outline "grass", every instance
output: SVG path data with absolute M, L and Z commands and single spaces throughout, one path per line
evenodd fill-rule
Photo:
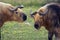
M 0 1 L 4 2 L 11 3 L 11 4 L 16 6 L 17 5 L 23 4 L 25 7 L 23 10 L 26 14 L 28 18 L 25 22 L 21 23 L 15 22 L 6 22 L 1 29 L 1 36 L 2 36 L 1 40 L 48 40 L 47 37 L 48 33 L 47 35 L 47 30 L 43 27 L 39 30 L 37 30 L 33 27 L 34 23 L 33 17 L 32 19 L 30 16 L 30 12 L 32 9 L 33 13 L 35 11 L 40 7 L 46 3 L 44 0 L 8 0 L 10 1 L 6 0 L 0 0 Z
M 6 22 L 1 29 L 1 31 L 2 39 L 0 40 L 47 40 L 47 31 L 43 28 L 42 28 L 39 30 L 37 30 L 33 27 L 34 21 L 30 16 L 29 12 L 30 10 L 30 6 L 29 8 L 25 8 L 23 9 L 24 11 L 28 16 L 28 17 L 27 21 L 23 22 L 24 23 L 11 22 Z M 39 8 L 36 7 L 32 7 L 33 9 L 32 10 L 34 11 Z M 36 8 L 36 9 L 35 10 L 35 8 Z
M 30 25 L 23 23 L 22 24 L 19 24 L 19 23 L 14 23 L 13 21 L 12 23 L 7 23 L 3 26 L 1 34 L 2 33 L 1 35 L 2 35 L 2 40 L 47 40 L 47 31 L 44 28 L 42 28 L 40 30 L 37 30 L 31 24 Z M 13 24 L 12 24 L 13 23 Z M 8 25 L 7 25 L 8 24 Z M 44 31 L 45 30 L 45 31 Z

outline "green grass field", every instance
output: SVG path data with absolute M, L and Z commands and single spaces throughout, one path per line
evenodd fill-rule
M 28 19 L 25 22 L 22 23 L 18 23 L 18 22 L 6 22 L 1 29 L 1 36 L 2 36 L 1 40 L 49 40 L 47 38 L 48 37 L 47 30 L 43 27 L 40 30 L 36 30 L 33 25 L 34 25 L 34 21 L 33 18 L 30 17 L 30 10 L 32 10 L 33 12 L 36 11 L 40 7 L 46 2 L 43 3 L 43 2 L 40 2 L 37 0 L 34 1 L 34 0 L 32 0 L 33 2 L 31 3 L 32 2 L 27 0 L 25 1 L 24 0 L 19 2 L 19 0 L 17 1 L 15 0 L 12 1 L 12 0 L 9 0 L 9 1 L 6 0 L 0 0 L 0 1 L 3 1 L 3 2 L 8 2 L 8 3 L 11 3 L 12 5 L 20 5 L 20 3 L 23 4 L 26 7 L 23 9 L 26 14 L 27 15 Z M 31 6 L 29 7 L 29 6 Z M 43 1 L 43 0 L 42 0 Z M 14 1 L 14 2 L 13 2 Z M 26 1 L 27 1 L 27 2 Z M 36 2 L 37 1 L 37 2 Z M 32 7 L 31 7 L 32 6 Z

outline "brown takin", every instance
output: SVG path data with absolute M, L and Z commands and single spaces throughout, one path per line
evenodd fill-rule
M 52 40 L 53 35 L 55 35 L 56 40 L 60 40 L 60 4 L 56 3 L 50 3 L 48 4 L 47 4 L 43 6 L 36 11 L 31 14 L 31 15 L 34 19 L 35 22 L 34 27 L 37 29 L 41 28 L 43 25 L 48 31 L 48 40 Z
M 27 17 L 23 11 L 22 8 L 23 8 L 22 4 L 21 6 L 14 7 L 13 5 L 6 3 L 0 2 L 0 27 L 5 23 L 3 22 L 12 21 L 23 22 L 24 21 L 28 18 Z

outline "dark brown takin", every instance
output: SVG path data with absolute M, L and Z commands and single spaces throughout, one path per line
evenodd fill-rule
M 43 25 L 48 31 L 48 40 L 52 40 L 53 35 L 55 35 L 56 40 L 60 40 L 60 4 L 56 3 L 49 3 L 45 5 L 40 8 L 36 11 L 31 14 L 32 18 L 33 16 L 34 22 L 35 20 L 34 26 L 36 29 L 40 29 Z

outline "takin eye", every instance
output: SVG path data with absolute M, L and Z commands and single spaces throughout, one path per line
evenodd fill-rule
M 15 13 L 18 14 L 18 12 Z

